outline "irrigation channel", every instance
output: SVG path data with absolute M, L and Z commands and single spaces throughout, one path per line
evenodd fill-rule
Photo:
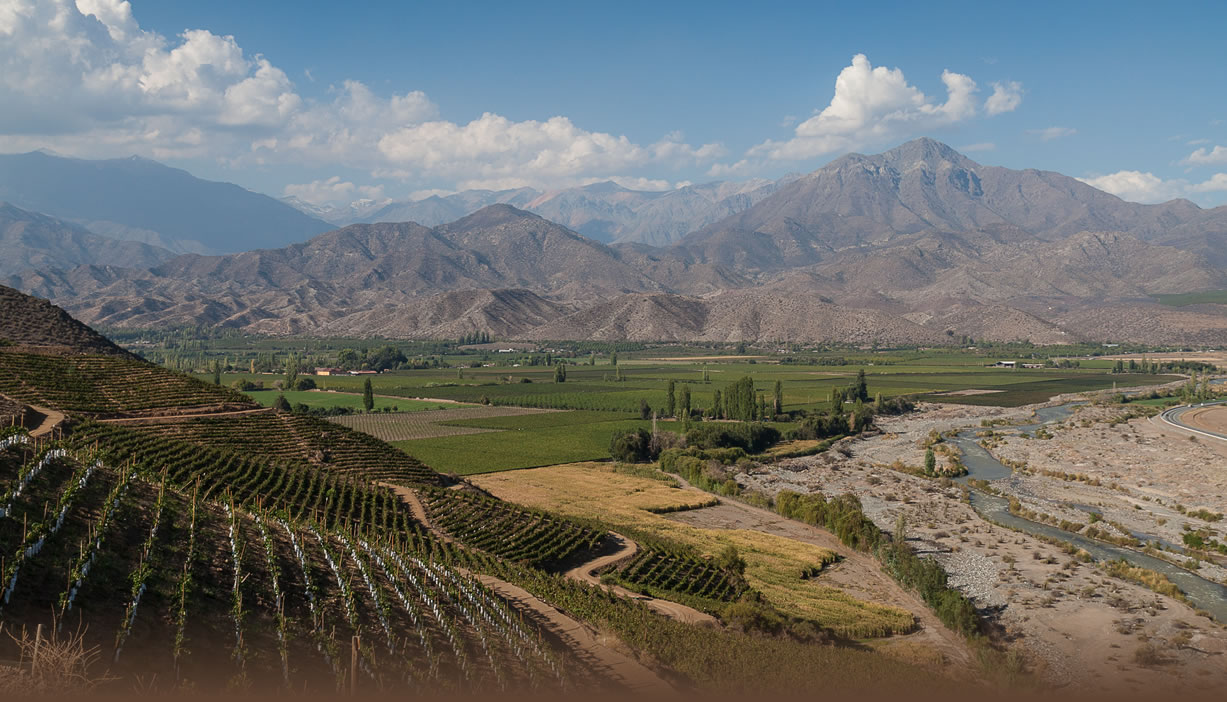
M 1097 561 L 1124 560 L 1136 566 L 1162 573 L 1180 588 L 1194 607 L 1209 612 L 1218 622 L 1227 623 L 1227 586 L 1201 577 L 1186 569 L 1159 558 L 1131 549 L 1099 541 L 1049 525 L 1022 518 L 1010 512 L 1007 499 L 972 489 L 970 493 L 970 505 L 988 520 L 1010 528 L 1068 543 L 1086 551 Z M 958 481 L 965 483 L 972 478 L 991 482 L 1009 477 L 1013 472 L 978 443 L 975 435 L 979 429 L 969 429 L 961 432 L 950 441 L 962 452 L 962 460 L 969 473 Z M 999 430 L 1033 431 L 1044 425 L 1062 421 L 1070 416 L 1079 402 L 1036 410 L 1036 422 L 1028 424 L 998 427 Z M 1160 542 L 1157 538 L 1141 534 L 1134 534 L 1141 541 Z

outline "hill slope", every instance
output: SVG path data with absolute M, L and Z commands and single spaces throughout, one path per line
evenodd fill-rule
M 43 347 L 85 354 L 100 354 L 129 357 L 130 354 L 48 301 L 30 296 L 8 287 L 0 286 L 0 340 L 27 347 Z
M 157 265 L 175 256 L 169 250 L 134 241 L 124 241 L 97 235 L 81 227 L 54 218 L 20 209 L 7 203 L 0 202 L 0 248 L 6 253 L 0 260 L 0 275 L 9 275 L 28 270 L 65 269 L 85 264 L 118 265 L 141 268 Z

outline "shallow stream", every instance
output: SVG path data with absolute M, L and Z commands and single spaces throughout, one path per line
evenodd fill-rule
M 1194 607 L 1210 613 L 1217 621 L 1227 623 L 1227 586 L 1201 577 L 1186 569 L 1159 558 L 1131 549 L 1099 541 L 1046 524 L 1026 519 L 1010 513 L 1007 499 L 971 489 L 969 501 L 975 510 L 989 520 L 1014 529 L 1068 543 L 1086 551 L 1097 561 L 1124 560 L 1134 565 L 1161 573 L 1178 586 Z M 970 473 L 958 480 L 964 483 L 973 478 L 990 482 L 1009 477 L 1013 472 L 978 444 L 975 434 L 981 429 L 968 429 L 949 440 L 962 452 L 962 461 Z M 1037 409 L 1034 423 L 996 427 L 995 430 L 1030 432 L 1044 425 L 1062 421 L 1071 416 L 1077 403 Z M 1156 537 L 1135 533 L 1141 541 L 1159 541 Z

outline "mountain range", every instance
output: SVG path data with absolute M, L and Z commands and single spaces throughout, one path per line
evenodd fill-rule
M 260 247 L 278 247 L 297 242 L 332 229 L 332 225 L 309 216 L 280 201 L 231 184 L 198 179 L 187 172 L 138 157 L 107 160 L 89 160 L 66 158 L 42 152 L 0 155 L 0 200 L 22 209 L 37 212 L 80 225 L 95 234 L 153 245 L 178 253 L 232 253 Z
M 126 268 L 102 261 L 9 273 L 9 285 L 53 300 L 90 325 L 137 326 L 220 324 L 262 333 L 444 338 L 484 330 L 501 339 L 796 341 L 916 344 L 952 343 L 962 337 L 1036 342 L 1131 341 L 1155 344 L 1227 344 L 1227 310 L 1215 304 L 1176 308 L 1156 304 L 1154 295 L 1227 289 L 1221 242 L 1227 234 L 1227 208 L 1205 209 L 1181 200 L 1155 205 L 1131 204 L 1060 173 L 984 166 L 931 139 L 918 139 L 879 155 L 849 154 L 810 174 L 769 183 L 714 184 L 645 195 L 607 182 L 544 195 L 526 190 L 461 194 L 413 202 L 445 218 L 491 199 L 503 199 L 443 223 L 385 222 L 353 224 L 286 246 L 215 256 L 187 254 Z M 660 231 L 661 221 L 626 213 L 677 212 L 670 222 L 693 221 L 695 228 L 666 246 L 651 246 L 626 232 Z M 740 202 L 721 218 L 682 205 L 697 200 Z M 583 234 L 584 227 L 600 229 L 611 244 Z

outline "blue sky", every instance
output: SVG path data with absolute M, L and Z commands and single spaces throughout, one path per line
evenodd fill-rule
M 506 3 L 120 2 L 116 0 L 0 0 L 0 103 L 17 107 L 0 115 L 0 152 L 41 148 L 84 157 L 142 155 L 275 195 L 293 194 L 315 202 L 394 198 L 472 187 L 557 187 L 612 178 L 629 186 L 660 189 L 686 182 L 764 177 L 811 170 L 848 151 L 877 152 L 919 135 L 933 136 L 987 164 L 1057 170 L 1139 202 L 1186 196 L 1207 207 L 1227 203 L 1227 91 L 1223 91 L 1227 3 L 1032 2 L 1028 3 L 645 3 Z

